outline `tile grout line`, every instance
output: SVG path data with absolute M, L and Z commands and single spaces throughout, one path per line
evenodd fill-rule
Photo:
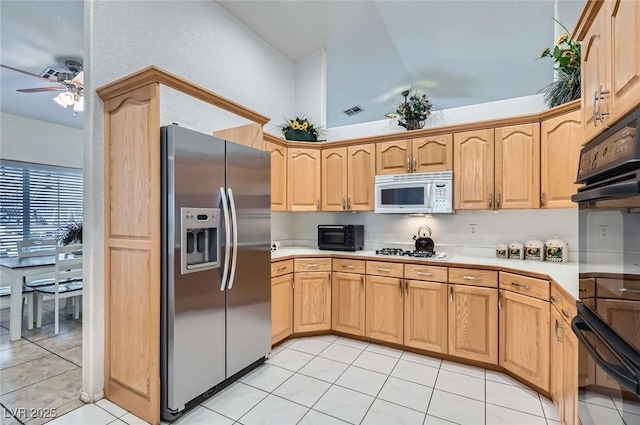
M 402 353 L 399 355 L 401 356 L 396 359 L 396 362 L 386 378 L 385 381 L 378 391 L 372 402 L 359 423 L 360 425 L 364 421 L 371 409 L 371 408 L 375 402 L 375 401 L 379 399 L 378 397 L 384 386 L 388 382 L 389 378 L 397 366 L 402 355 Z M 380 400 L 385 401 L 387 400 L 384 400 L 380 399 Z M 425 414 L 425 419 L 426 417 L 426 412 Z M 423 421 L 424 423 L 424 418 Z

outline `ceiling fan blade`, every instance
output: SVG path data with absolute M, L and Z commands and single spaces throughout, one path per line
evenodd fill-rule
M 78 85 L 83 85 L 83 71 L 81 71 L 70 81 Z
M 21 73 L 31 76 L 50 82 L 55 82 L 39 75 L 29 72 L 15 68 L 5 65 L 0 64 L 0 67 L 15 71 Z
M 21 89 L 17 89 L 18 92 L 29 93 L 41 92 L 62 91 L 67 90 L 66 88 L 62 87 L 45 87 L 43 88 L 37 88 Z

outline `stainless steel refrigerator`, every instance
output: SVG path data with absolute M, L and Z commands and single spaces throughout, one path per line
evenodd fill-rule
M 189 408 L 262 362 L 270 351 L 271 316 L 270 281 L 270 159 L 269 153 L 173 125 L 161 127 L 162 226 L 161 415 L 164 420 L 173 420 Z

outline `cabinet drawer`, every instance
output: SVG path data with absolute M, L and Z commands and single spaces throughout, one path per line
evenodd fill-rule
M 274 262 L 271 263 L 271 277 L 279 276 L 290 273 L 294 272 L 294 263 L 292 259 L 288 260 Z
M 572 296 L 565 295 L 563 298 L 562 307 L 560 311 L 562 315 L 568 322 L 570 324 L 572 319 L 577 315 L 576 301 Z
M 596 278 L 580 278 L 579 281 L 579 298 L 594 298 L 596 289 Z
M 603 278 L 597 278 L 597 291 L 598 299 L 607 298 L 634 300 L 640 300 L 640 280 Z
M 446 283 L 448 276 L 447 271 L 447 267 L 443 267 L 423 265 L 409 264 L 405 264 L 405 273 L 404 277 L 408 279 L 432 281 L 435 282 L 442 282 Z
M 449 276 L 449 283 L 453 283 L 476 286 L 489 287 L 498 287 L 498 272 L 496 271 L 475 269 L 453 268 L 449 268 L 448 274 Z
M 366 261 L 366 274 L 371 275 L 386 276 L 402 278 L 403 276 L 403 264 L 399 263 L 386 262 L 372 261 Z
M 564 300 L 565 295 L 558 285 L 554 283 L 551 284 L 550 293 L 550 300 L 553 305 L 560 311 L 562 308 L 563 298 Z
M 320 271 L 331 271 L 331 258 L 308 258 L 306 259 L 295 259 L 294 268 L 295 272 Z
M 333 259 L 333 266 L 332 270 L 335 272 L 343 272 L 352 273 L 365 274 L 366 269 L 365 260 L 337 259 Z
M 531 296 L 542 300 L 549 301 L 550 297 L 550 285 L 549 281 L 510 273 L 500 272 L 500 288 L 525 295 Z

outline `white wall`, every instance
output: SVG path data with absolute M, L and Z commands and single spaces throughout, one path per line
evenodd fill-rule
M 85 104 L 85 135 L 89 143 L 84 153 L 85 183 L 85 226 L 87 230 L 85 246 L 85 272 L 90 283 L 85 289 L 84 309 L 93 313 L 85 317 L 83 340 L 83 400 L 88 401 L 102 397 L 104 381 L 103 344 L 104 337 L 103 190 L 103 104 L 94 92 L 96 88 L 150 65 L 155 65 L 274 119 L 274 123 L 267 124 L 264 130 L 277 134 L 280 117 L 293 115 L 295 102 L 294 93 L 294 65 L 215 3 L 211 1 L 122 1 L 94 0 L 85 2 Z M 163 123 L 189 120 L 189 127 L 199 129 L 223 128 L 238 125 L 236 120 L 217 122 L 220 117 L 212 113 L 210 108 L 201 108 L 194 102 L 165 89 L 161 93 L 161 116 Z
M 425 128 L 436 127 L 507 117 L 540 112 L 548 108 L 544 103 L 544 95 L 541 94 L 510 99 L 436 111 L 432 111 L 431 116 L 426 120 Z M 347 126 L 328 128 L 325 137 L 328 141 L 401 132 L 407 132 L 403 127 L 398 126 L 397 119 L 386 119 Z
M 272 235 L 274 240 L 279 240 L 285 245 L 317 246 L 317 226 L 321 224 L 365 224 L 365 249 L 378 249 L 382 247 L 394 247 L 410 249 L 413 244 L 412 236 L 416 235 L 419 227 L 425 225 L 431 228 L 437 251 L 448 251 L 473 255 L 492 255 L 498 243 L 524 242 L 535 237 L 543 242 L 556 236 L 568 242 L 573 261 L 578 248 L 578 209 L 468 211 L 459 211 L 451 215 L 436 215 L 421 217 L 411 217 L 407 215 L 339 212 L 301 213 L 284 213 L 272 214 L 279 218 L 272 220 Z M 475 225 L 475 234 L 471 230 L 471 224 Z
M 326 128 L 326 118 L 327 74 L 326 51 L 322 49 L 294 63 L 295 65 L 295 112 L 296 116 L 306 116 L 318 127 Z
M 0 113 L 0 158 L 10 160 L 77 168 L 83 168 L 83 130 L 59 125 L 5 113 Z

